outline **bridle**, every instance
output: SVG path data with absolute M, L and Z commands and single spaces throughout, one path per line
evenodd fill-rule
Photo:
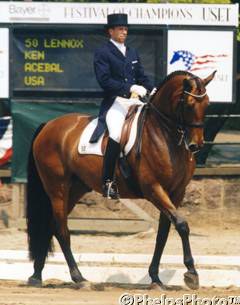
M 187 94 L 196 98 L 200 98 L 199 99 L 204 97 L 205 95 L 206 97 L 207 91 L 206 93 L 206 89 L 204 93 L 200 95 L 194 94 L 185 90 L 183 92 Z
M 176 124 L 176 121 L 173 123 L 178 125 L 176 126 L 181 127 L 203 128 L 204 127 L 204 123 L 203 122 L 195 123 L 189 123 L 184 120 L 184 105 L 186 100 L 185 99 L 185 95 L 193 96 L 194 97 L 198 99 L 202 99 L 203 97 L 207 95 L 206 89 L 205 92 L 202 94 L 194 94 L 185 90 L 183 90 L 183 93 L 182 93 L 178 103 L 178 108 L 179 106 L 180 110 L 179 116 Z M 172 123 L 173 121 L 174 120 L 167 115 L 162 112 L 159 111 L 155 105 L 151 102 L 152 100 L 151 96 L 149 99 L 148 97 L 147 103 L 145 100 L 145 103 L 149 106 L 146 108 L 150 108 L 152 109 L 167 123 Z
M 180 97 L 177 108 L 178 116 L 177 120 L 178 122 L 179 127 L 183 130 L 184 130 L 188 127 L 189 128 L 203 128 L 204 126 L 204 122 L 200 122 L 194 123 L 195 122 L 190 123 L 186 121 L 184 114 L 184 106 L 186 103 L 186 96 L 190 96 L 194 97 L 197 101 L 199 100 L 201 101 L 207 94 L 206 90 L 205 88 L 205 92 L 201 94 L 195 94 L 186 90 L 183 89 L 183 91 Z M 196 83 L 197 85 L 197 89 L 199 86 L 199 79 L 196 77 L 192 77 L 188 80 L 194 80 Z
M 180 97 L 177 108 L 177 116 L 176 120 L 174 120 L 167 115 L 162 112 L 160 112 L 157 108 L 152 102 L 152 98 L 149 98 L 148 102 L 147 103 L 147 109 L 151 108 L 161 119 L 161 122 L 165 129 L 169 131 L 171 130 L 173 125 L 177 126 L 177 130 L 180 135 L 180 140 L 178 144 L 179 145 L 181 145 L 183 141 L 184 142 L 186 149 L 189 150 L 188 143 L 187 135 L 188 133 L 188 128 L 203 128 L 204 126 L 204 122 L 191 122 L 191 123 L 186 121 L 184 113 L 184 108 L 186 101 L 186 96 L 191 96 L 201 101 L 207 94 L 206 89 L 204 93 L 200 94 L 195 94 L 186 90 L 183 89 L 183 91 Z M 189 80 L 193 79 L 196 81 L 196 77 L 193 77 Z

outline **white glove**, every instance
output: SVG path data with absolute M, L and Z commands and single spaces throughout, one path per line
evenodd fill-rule
M 156 93 L 157 89 L 156 87 L 154 88 L 153 88 L 149 95 L 152 96 Z
M 133 93 L 133 92 L 137 94 L 138 96 L 143 97 L 147 94 L 147 90 L 142 86 L 138 85 L 132 85 L 130 89 L 130 92 Z

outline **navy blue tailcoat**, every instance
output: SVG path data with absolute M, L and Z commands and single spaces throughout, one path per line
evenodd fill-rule
M 147 90 L 152 91 L 153 86 L 149 79 L 145 74 L 138 53 L 134 48 L 126 47 L 126 52 L 125 57 L 121 52 L 110 40 L 105 44 L 96 50 L 94 57 L 94 68 L 97 80 L 104 92 L 104 98 L 101 104 L 99 114 L 98 125 L 91 138 L 90 142 L 96 142 L 105 130 L 106 126 L 105 118 L 108 110 L 112 105 L 116 97 L 119 96 L 129 98 L 130 96 L 130 87 L 135 84 L 144 86 Z

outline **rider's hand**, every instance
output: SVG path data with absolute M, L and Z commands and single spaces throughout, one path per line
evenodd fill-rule
M 136 85 L 132 85 L 130 89 L 130 92 L 133 93 L 133 92 L 137 94 L 138 96 L 143 97 L 147 94 L 147 92 L 146 88 L 142 87 L 144 86 Z

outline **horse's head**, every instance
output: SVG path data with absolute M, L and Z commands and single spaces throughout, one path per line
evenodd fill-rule
M 160 112 L 166 114 L 177 125 L 178 129 L 183 136 L 183 138 L 189 149 L 193 152 L 197 151 L 204 145 L 204 136 L 203 132 L 205 111 L 210 102 L 205 88 L 207 85 L 213 78 L 216 72 L 215 71 L 205 79 L 201 79 L 186 71 L 176 71 L 169 75 L 165 80 L 153 99 L 153 103 Z
M 215 70 L 211 75 L 204 79 L 200 79 L 199 77 L 192 75 L 184 78 L 182 84 L 182 91 L 180 95 L 175 109 L 178 122 L 181 129 L 187 134 L 186 138 L 187 144 L 189 148 L 192 152 L 196 152 L 203 146 L 204 142 L 204 121 L 205 111 L 209 103 L 209 98 L 206 91 L 206 87 L 208 83 L 212 80 L 216 72 Z

